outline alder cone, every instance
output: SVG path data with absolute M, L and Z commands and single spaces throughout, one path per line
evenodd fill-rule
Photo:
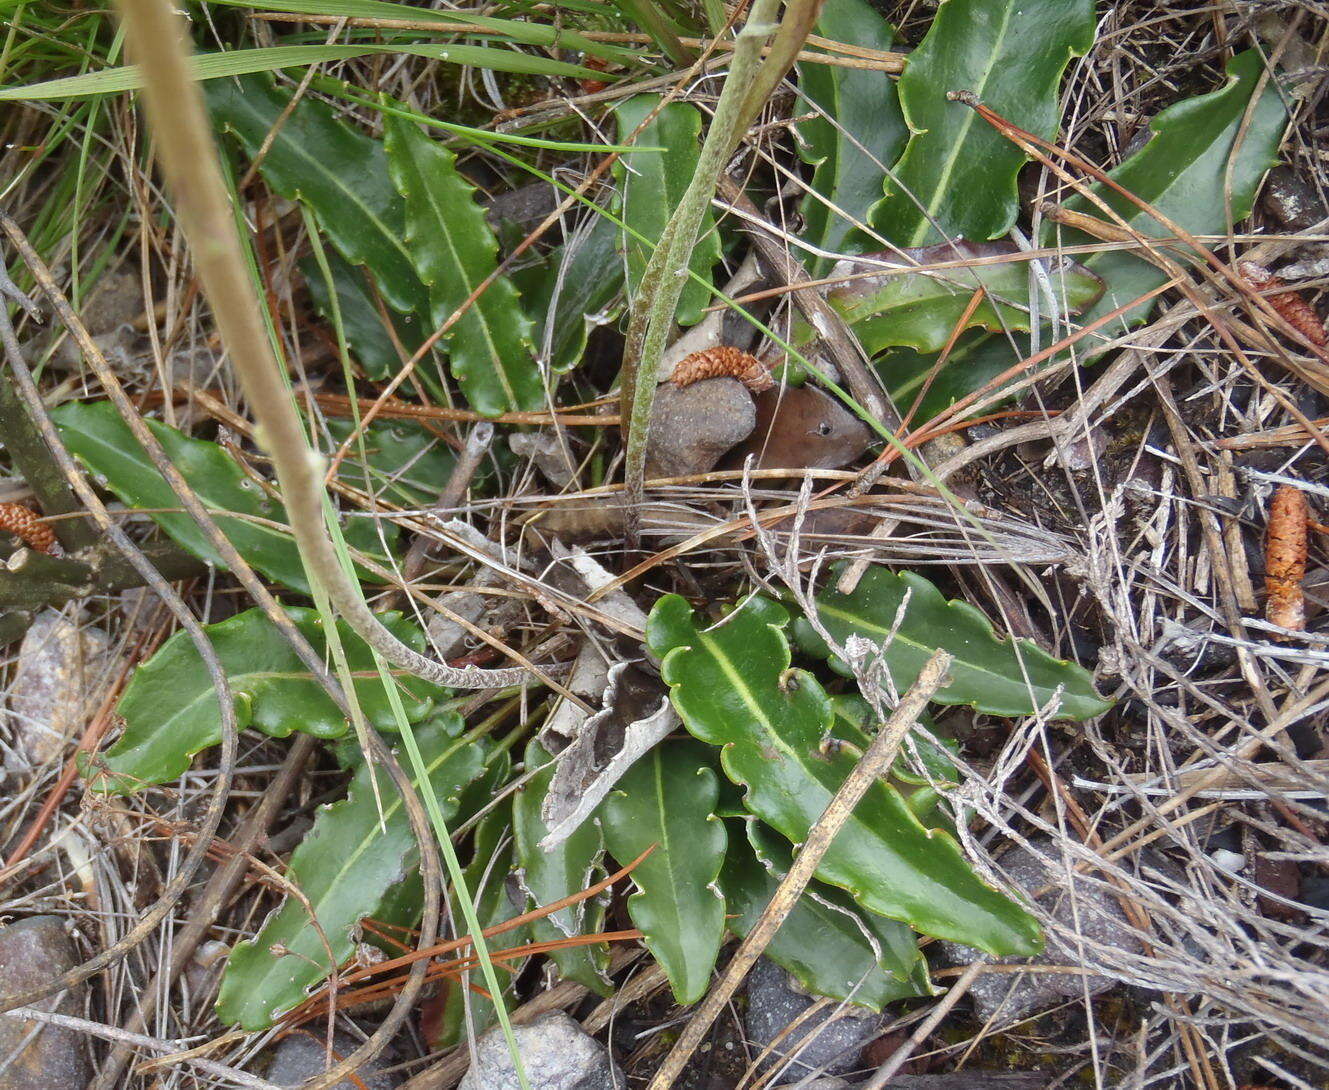
M 670 376 L 670 380 L 678 387 L 682 388 L 702 380 L 717 377 L 732 377 L 742 381 L 751 391 L 758 392 L 773 387 L 773 381 L 765 364 L 757 356 L 732 346 L 721 345 L 692 353 L 678 362 Z
M 1316 311 L 1299 291 L 1290 290 L 1265 294 L 1266 301 L 1290 325 L 1315 346 L 1324 347 L 1329 341 L 1324 322 Z M 1264 292 L 1286 286 L 1286 282 L 1272 274 L 1261 266 L 1252 262 L 1243 262 L 1239 267 L 1242 277 L 1253 287 Z
M 1305 494 L 1299 488 L 1284 484 L 1277 489 L 1270 504 L 1266 548 L 1266 616 L 1270 623 L 1295 631 L 1303 630 L 1305 626 L 1305 608 L 1302 587 L 1307 561 L 1309 512 Z
M 9 502 L 0 504 L 0 530 L 7 531 L 17 536 L 28 546 L 49 555 L 54 555 L 56 548 L 56 538 L 54 533 L 38 514 L 23 504 Z

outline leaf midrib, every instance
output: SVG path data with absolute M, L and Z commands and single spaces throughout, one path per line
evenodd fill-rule
M 938 210 L 946 197 L 950 178 L 964 150 L 968 136 L 977 119 L 976 111 L 965 108 L 959 132 L 953 141 L 934 190 L 932 199 L 927 206 L 926 214 L 920 218 L 912 238 L 912 245 L 919 246 L 932 229 Z M 1004 6 L 1001 28 L 988 54 L 988 59 L 981 79 L 972 90 L 981 99 L 991 76 L 997 58 L 1004 46 L 1009 29 L 1014 0 L 1008 0 Z
M 853 626 L 861 627 L 867 631 L 885 636 L 892 636 L 892 642 L 901 641 L 924 655 L 930 654 L 943 644 L 933 647 L 909 636 L 903 629 L 909 614 L 894 631 L 890 628 L 856 614 L 829 604 L 818 602 L 818 613 L 827 613 Z M 1011 688 L 1021 688 L 1006 676 L 957 656 L 955 663 L 977 674 L 988 676 Z M 942 696 L 955 688 L 957 682 L 953 681 L 939 689 L 934 699 Z M 1053 691 L 1030 680 L 1027 685 L 1036 691 Z M 1001 641 L 991 634 L 984 634 L 986 638 L 1000 645 Z M 951 603 L 944 603 L 944 608 L 951 609 Z M 1069 691 L 1063 687 L 1064 694 Z
M 465 266 L 452 236 L 448 219 L 435 199 L 434 187 L 428 182 L 422 163 L 417 158 L 414 134 L 410 134 L 403 142 L 403 149 L 415 175 L 418 188 L 430 212 L 436 221 L 445 246 L 458 270 L 464 270 Z M 513 408 L 520 407 L 492 333 L 490 321 L 485 313 L 485 299 L 483 293 L 469 312 L 476 318 L 487 348 L 490 359 L 509 406 Z M 444 167 L 456 177 L 455 167 L 446 163 Z M 463 282 L 468 281 L 469 277 L 462 275 Z M 420 147 L 420 153 L 424 153 L 425 149 Z

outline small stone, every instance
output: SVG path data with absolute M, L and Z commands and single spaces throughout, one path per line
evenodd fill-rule
M 514 433 L 508 439 L 509 448 L 519 457 L 532 460 L 539 471 L 556 488 L 563 488 L 571 483 L 576 466 L 575 460 L 570 463 L 557 437 L 550 431 Z
M 268 1081 L 282 1087 L 299 1087 L 352 1054 L 361 1043 L 346 1034 L 335 1034 L 333 1042 L 333 1065 L 327 1062 L 326 1042 L 323 1036 L 301 1031 L 284 1038 L 278 1045 L 266 1075 Z M 374 1060 L 360 1068 L 354 1075 L 336 1083 L 330 1090 L 393 1090 L 402 1082 L 398 1076 L 385 1070 L 385 1054 L 381 1053 Z
M 714 378 L 679 388 L 670 383 L 658 387 L 654 402 L 646 456 L 646 475 L 651 478 L 686 476 L 707 472 L 714 468 L 724 454 L 751 434 L 757 420 L 752 397 L 739 381 L 731 378 Z
M 86 1053 L 84 1036 L 76 1030 L 0 1015 L 0 1090 L 83 1090 L 92 1074 Z M 61 917 L 35 916 L 0 927 L 0 996 L 18 993 L 43 984 L 80 964 Z M 41 1000 L 31 1005 L 45 1011 L 78 1016 L 82 1014 L 82 985 L 61 994 Z
M 754 1048 L 760 1050 L 780 1038 L 772 1054 L 775 1060 L 765 1068 L 777 1065 L 782 1069 L 775 1086 L 795 1083 L 815 1072 L 837 1076 L 858 1067 L 861 1049 L 879 1033 L 883 1018 L 877 1013 L 852 1004 L 830 1005 L 822 1012 L 805 1019 L 793 1032 L 785 1032 L 816 999 L 798 987 L 787 972 L 768 959 L 762 957 L 749 974 L 747 984 L 748 1007 L 744 1021 L 747 1034 Z
M 13 680 L 9 688 L 6 722 L 12 752 L 6 754 L 6 765 L 15 770 L 36 768 L 61 757 L 94 710 L 113 662 L 107 635 L 98 628 L 77 624 L 64 613 L 47 609 L 38 615 L 22 640 Z
M 586 1034 L 572 1018 L 561 1012 L 555 1012 L 514 1027 L 513 1032 L 530 1090 L 624 1090 L 627 1085 L 624 1075 L 603 1046 Z M 460 1083 L 459 1090 L 519 1090 L 520 1085 L 503 1032 L 496 1026 L 476 1041 L 473 1065 Z
M 1087 876 L 1077 872 L 1074 879 L 1074 899 L 1067 895 L 1067 877 L 1059 852 L 1050 840 L 1038 837 L 1030 841 L 1033 852 L 1020 847 L 1001 861 L 1006 874 L 1020 888 L 1032 895 L 1038 892 L 1037 903 L 1068 931 L 1078 930 L 1088 944 L 1139 951 L 1140 941 L 1129 925 L 1118 899 Z M 985 1021 L 997 1014 L 1004 1025 L 1069 998 L 1097 995 L 1111 988 L 1115 982 L 1106 976 L 1033 972 L 1027 973 L 979 973 L 969 990 L 977 1015 Z M 1078 965 L 1082 960 L 1074 942 L 1063 944 L 1056 935 L 1048 933 L 1046 949 L 1034 958 L 993 958 L 986 953 L 958 943 L 941 942 L 942 957 L 953 965 L 966 966 L 978 961 L 1009 965 Z
M 1304 230 L 1329 215 L 1329 209 L 1324 198 L 1313 183 L 1287 166 L 1281 165 L 1273 168 L 1267 176 L 1261 192 L 1261 202 L 1265 210 L 1284 228 L 1297 231 Z

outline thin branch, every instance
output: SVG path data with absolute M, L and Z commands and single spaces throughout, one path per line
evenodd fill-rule
M 634 547 L 638 532 L 643 491 L 647 440 L 661 359 L 685 283 L 691 254 L 700 225 L 728 159 L 742 135 L 743 105 L 761 70 L 761 47 L 776 26 L 773 21 L 779 6 L 778 0 L 756 0 L 743 28 L 738 33 L 730 69 L 691 180 L 669 220 L 643 274 L 628 329 L 621 378 L 622 418 L 628 422 L 625 473 L 629 548 Z

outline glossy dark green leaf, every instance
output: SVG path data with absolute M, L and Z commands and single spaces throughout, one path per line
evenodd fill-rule
M 277 194 L 303 203 L 312 211 L 329 239 L 351 264 L 368 266 L 387 303 L 401 312 L 428 313 L 428 295 L 415 270 L 404 237 L 404 204 L 391 182 L 382 144 L 336 118 L 328 106 L 305 96 L 285 119 L 262 160 L 260 172 Z M 235 136 L 250 156 L 256 155 L 284 115 L 291 93 L 277 89 L 267 75 L 252 75 L 234 79 L 213 80 L 204 86 L 208 104 L 218 124 Z
M 613 169 L 620 189 L 621 216 L 625 224 L 647 241 L 624 232 L 622 243 L 626 254 L 629 295 L 634 294 L 666 225 L 693 176 L 699 156 L 700 114 L 692 104 L 675 102 L 663 107 L 632 141 L 639 148 L 662 147 L 662 152 L 642 151 L 616 161 Z M 676 318 L 683 325 L 696 324 L 711 299 L 710 290 L 712 268 L 720 258 L 720 245 L 713 216 L 709 206 L 701 221 L 689 268 L 705 282 L 689 279 L 683 287 Z M 625 141 L 662 100 L 658 95 L 636 95 L 615 107 L 620 141 Z
M 177 468 L 242 557 L 259 572 L 296 591 L 308 594 L 308 583 L 295 541 L 287 526 L 286 510 L 263 490 L 228 452 L 215 443 L 195 439 L 150 418 L 146 423 Z M 129 507 L 143 509 L 173 540 L 203 560 L 221 566 L 222 558 L 191 517 L 180 508 L 180 501 L 110 402 L 68 402 L 51 413 L 69 450 Z M 374 527 L 365 519 L 350 519 L 345 526 L 348 545 L 381 559 L 383 555 Z M 396 536 L 395 526 L 386 525 L 390 543 Z
M 414 267 L 429 291 L 431 317 L 435 328 L 441 326 L 498 266 L 498 242 L 475 198 L 475 188 L 457 172 L 453 152 L 427 136 L 415 123 L 390 115 L 385 118 L 385 145 L 391 178 L 405 200 L 406 238 Z M 544 385 L 533 357 L 530 338 L 531 324 L 523 311 L 517 290 L 505 275 L 494 280 L 443 339 L 452 371 L 471 407 L 486 415 L 537 408 L 544 403 Z
M 220 741 L 220 711 L 214 688 L 192 640 L 183 632 L 177 632 L 134 672 L 116 708 L 126 727 L 120 737 L 99 759 L 109 773 L 96 779 L 98 789 L 128 794 L 141 786 L 174 780 L 188 769 L 192 756 Z M 322 738 L 338 738 L 350 729 L 346 718 L 304 667 L 282 635 L 258 608 L 204 627 L 231 685 L 238 727 L 255 729 L 279 739 L 297 730 Z M 380 730 L 394 729 L 397 722 L 367 646 L 339 621 L 339 633 L 367 721 Z M 445 691 L 412 677 L 398 677 L 398 687 L 409 721 L 419 721 Z M 324 652 L 326 645 L 322 620 L 315 611 L 291 608 L 288 612 L 315 649 Z M 396 636 L 418 651 L 424 650 L 424 637 L 413 623 L 394 613 L 380 617 Z
M 901 747 L 901 751 L 890 770 L 891 779 L 915 786 L 926 784 L 933 780 L 951 783 L 959 783 L 959 775 L 954 759 L 959 747 L 953 738 L 941 734 L 931 717 L 923 713 Z M 861 750 L 867 747 L 876 717 L 869 704 L 857 693 L 832 696 L 832 708 L 835 718 L 831 729 L 835 737 L 851 743 Z
M 873 363 L 893 401 L 903 412 L 908 412 L 922 391 L 922 399 L 911 421 L 915 426 L 931 419 L 965 396 L 983 387 L 1029 354 L 1029 337 L 1018 333 L 1012 337 L 975 330 L 961 336 L 946 361 L 924 389 L 938 358 L 937 352 L 923 353 L 910 348 L 900 347 L 888 350 Z
M 344 800 L 321 809 L 310 832 L 293 853 L 285 877 L 300 890 L 319 923 L 316 929 L 311 922 L 308 907 L 298 898 L 288 897 L 254 938 L 237 944 L 229 957 L 217 1002 L 217 1016 L 248 1031 L 263 1030 L 306 998 L 309 988 L 325 979 L 352 955 L 359 922 L 374 914 L 390 890 L 419 867 L 418 849 L 401 798 L 383 769 L 373 768 L 382 802 L 382 819 L 369 778 L 372 766 L 362 763 Z M 440 723 L 416 731 L 428 775 L 446 821 L 456 813 L 458 793 L 484 769 L 482 750 Z
M 1223 234 L 1249 215 L 1262 177 L 1274 163 L 1288 117 L 1275 81 L 1269 79 L 1255 104 L 1251 103 L 1263 71 L 1263 60 L 1253 48 L 1232 58 L 1227 67 L 1228 81 L 1218 90 L 1177 103 L 1152 119 L 1153 139 L 1109 174 L 1113 180 L 1192 234 Z M 1085 259 L 1087 265 L 1107 282 L 1107 294 L 1082 320 L 1087 323 L 1164 283 L 1168 275 L 1148 261 L 1123 250 L 1106 249 Z M 1171 231 L 1127 199 L 1099 184 L 1093 192 L 1144 236 L 1167 237 Z M 1153 306 L 1149 304 L 1134 308 L 1104 329 L 1113 335 L 1145 320 Z M 1108 219 L 1102 210 L 1081 196 L 1067 202 L 1070 208 Z M 1066 244 L 1092 241 L 1080 233 L 1063 231 L 1059 236 Z
M 1094 41 L 1095 19 L 1093 0 L 943 0 L 924 40 L 912 54 L 898 85 L 899 99 L 912 135 L 886 186 L 886 195 L 874 212 L 874 224 L 888 240 L 910 248 L 954 238 L 982 241 L 1007 235 L 1017 215 L 1016 176 L 1025 158 L 1021 151 L 964 104 L 947 100 L 948 92 L 966 90 L 1013 123 L 1048 140 L 1055 135 L 1060 119 L 1058 92 L 1061 76 L 1071 57 L 1084 53 Z
M 399 314 L 387 309 L 393 330 L 387 328 L 369 288 L 365 269 L 350 264 L 334 250 L 328 249 L 326 253 L 343 331 L 350 352 L 370 379 L 382 380 L 397 372 L 404 362 L 391 338 L 394 331 L 408 357 L 423 343 L 425 336 L 420 316 Z M 328 322 L 329 333 L 333 328 L 332 298 L 327 279 L 312 256 L 299 263 L 315 307 Z
M 1078 665 L 1055 659 L 1029 640 L 998 640 L 985 616 L 963 600 L 946 600 L 931 582 L 912 572 L 896 574 L 874 565 L 867 570 L 853 593 L 846 595 L 829 586 L 816 596 L 818 616 L 829 633 L 841 646 L 849 636 L 859 636 L 880 645 L 889 639 L 884 662 L 898 691 L 907 690 L 933 652 L 942 647 L 954 656 L 947 683 L 932 699 L 944 705 L 967 705 L 994 715 L 1029 715 L 1052 707 L 1054 716 L 1080 720 L 1104 713 L 1111 705 L 1094 690 L 1092 675 Z M 829 656 L 829 649 L 802 617 L 795 628 L 800 642 L 809 653 Z M 909 603 L 897 621 L 907 594 Z
M 514 797 L 513 814 L 516 859 L 522 885 L 538 907 L 544 907 L 585 890 L 592 882 L 602 851 L 601 827 L 594 821 L 585 822 L 557 846 L 544 851 L 539 845 L 550 830 L 541 817 L 541 809 L 555 771 L 548 753 L 533 739 L 527 747 L 525 758 L 527 770 L 541 768 Z M 549 954 L 564 979 L 576 981 L 605 996 L 613 990 L 605 973 L 609 955 L 605 945 L 558 948 Z M 604 915 L 603 901 L 595 900 L 562 909 L 530 925 L 534 940 L 544 942 L 571 938 L 602 930 Z
M 624 262 L 618 225 L 604 216 L 592 213 L 590 222 L 581 227 L 538 268 L 531 270 L 520 282 L 527 287 L 526 306 L 534 320 L 533 341 L 541 359 L 547 359 L 553 372 L 564 373 L 580 363 L 591 330 L 614 320 L 623 306 Z
M 806 671 L 790 669 L 790 649 L 785 632 L 790 616 L 782 606 L 754 595 L 720 623 L 710 628 L 699 626 L 684 598 L 672 594 L 659 600 L 651 612 L 647 633 L 650 649 L 663 659 L 663 675 L 682 720 L 695 737 L 722 748 L 722 766 L 728 778 L 746 787 L 747 810 L 796 844 L 803 841 L 855 764 L 854 756 L 823 744 L 833 718 L 830 700 L 818 680 Z M 923 827 L 896 791 L 879 780 L 872 784 L 821 862 L 816 876 L 849 892 L 861 907 L 909 924 L 924 933 L 980 947 L 999 956 L 1031 953 L 1040 946 L 1040 928 L 1028 913 L 983 883 L 973 872 L 953 838 Z
M 359 445 L 353 443 L 339 469 L 338 478 L 348 485 L 404 508 L 420 507 L 437 501 L 450 476 L 456 460 L 455 452 L 444 440 L 421 425 L 410 421 L 374 421 L 363 431 L 365 459 L 361 459 Z M 353 432 L 354 424 L 348 417 L 327 420 L 328 431 L 334 442 L 340 444 Z
M 846 1000 L 878 1010 L 891 1001 L 930 993 L 926 964 L 917 945 L 917 936 L 907 925 L 859 909 L 843 891 L 813 879 L 763 954 L 790 972 L 810 992 L 839 1000 Z M 768 828 L 748 818 L 744 835 L 732 832 L 722 877 L 731 932 L 745 938 L 791 867 L 792 853 L 788 842 Z
M 1017 246 L 1006 242 L 973 244 L 962 242 L 899 252 L 883 251 L 870 256 L 874 264 L 848 258 L 835 264 L 831 276 L 844 279 L 829 291 L 828 300 L 848 321 L 865 349 L 872 355 L 894 346 L 908 346 L 922 353 L 941 350 L 963 317 L 976 289 L 984 288 L 984 296 L 967 320 L 967 325 L 994 329 L 1028 330 L 1032 321 L 1029 309 L 1030 271 L 1028 261 L 1001 260 L 1019 253 Z M 1078 313 L 1103 295 L 1103 282 L 1084 267 L 1066 259 L 1048 269 L 1054 299 L 1040 301 L 1045 315 L 1053 304 L 1062 316 Z M 926 272 L 930 266 L 956 263 L 968 264 Z M 895 269 L 878 271 L 882 262 Z
M 651 952 L 667 974 L 676 1000 L 684 1005 L 697 1001 L 707 991 L 725 927 L 725 901 L 717 885 L 727 843 L 725 824 L 714 816 L 719 793 L 710 753 L 691 742 L 663 742 L 633 765 L 599 807 L 606 845 L 620 864 L 627 864 L 653 845 L 655 849 L 631 874 L 638 891 L 628 899 L 629 914 Z
M 822 114 L 797 123 L 798 150 L 804 161 L 816 166 L 809 183 L 813 192 L 805 196 L 800 209 L 804 222 L 803 238 L 810 244 L 837 253 L 855 253 L 871 247 L 870 237 L 853 223 L 868 224 L 871 208 L 880 201 L 886 172 L 902 152 L 909 134 L 896 95 L 894 82 L 876 71 L 808 63 L 799 67 L 800 91 Z M 822 7 L 815 33 L 839 43 L 883 51 L 891 48 L 894 30 L 866 0 L 837 0 Z M 819 258 L 811 266 L 814 276 L 823 273 L 829 262 Z

